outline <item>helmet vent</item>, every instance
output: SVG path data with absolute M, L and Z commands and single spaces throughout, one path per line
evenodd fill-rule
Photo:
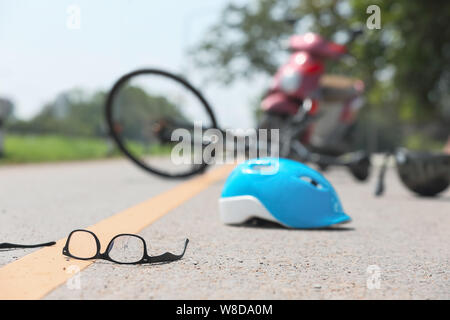
M 308 183 L 314 187 L 318 189 L 324 189 L 324 187 L 318 182 L 312 178 L 307 176 L 301 176 L 300 179 Z
M 258 171 L 267 170 L 272 168 L 273 166 L 270 164 L 256 164 L 252 166 L 252 169 Z
M 279 168 L 280 167 L 276 164 L 270 163 L 253 163 L 255 164 L 251 164 L 248 173 L 256 173 L 266 175 L 272 175 L 277 173 Z

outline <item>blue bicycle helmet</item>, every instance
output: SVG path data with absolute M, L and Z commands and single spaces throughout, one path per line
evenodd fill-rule
M 290 228 L 319 228 L 350 221 L 350 217 L 343 212 L 342 206 L 337 194 L 332 186 L 320 173 L 301 163 L 287 159 L 269 158 L 262 158 L 247 161 L 237 166 L 227 179 L 219 203 L 220 214 L 222 221 L 226 224 L 241 224 L 252 218 L 259 218 L 275 222 Z

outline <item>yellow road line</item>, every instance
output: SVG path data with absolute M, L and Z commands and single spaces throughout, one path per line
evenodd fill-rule
M 0 268 L 0 299 L 40 299 L 65 282 L 74 275 L 69 272 L 68 266 L 78 266 L 81 270 L 89 266 L 94 261 L 86 261 L 70 259 L 62 255 L 62 249 L 66 241 L 65 238 L 58 241 L 54 246 L 41 249 Z M 109 240 L 118 233 L 137 233 L 161 217 L 207 188 L 212 184 L 221 180 L 229 174 L 234 166 L 225 165 L 208 172 L 198 177 L 183 183 L 172 189 L 135 206 L 114 215 L 86 229 L 97 234 L 104 250 Z

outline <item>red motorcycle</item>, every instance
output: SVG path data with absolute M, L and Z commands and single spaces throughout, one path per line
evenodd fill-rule
M 280 156 L 318 164 L 323 169 L 330 165 L 336 165 L 347 166 L 358 180 L 365 180 L 369 177 L 370 158 L 364 151 L 352 151 L 355 126 L 358 114 L 364 102 L 362 95 L 364 90 L 364 84 L 361 80 L 340 76 L 324 75 L 326 59 L 338 59 L 348 54 L 345 46 L 325 40 L 319 35 L 312 33 L 302 35 L 291 36 L 289 43 L 289 49 L 292 53 L 287 63 L 280 67 L 274 78 L 271 88 L 265 96 L 261 104 L 264 114 L 259 128 L 272 129 L 276 128 L 280 129 Z M 351 39 L 352 40 L 361 32 L 353 32 Z

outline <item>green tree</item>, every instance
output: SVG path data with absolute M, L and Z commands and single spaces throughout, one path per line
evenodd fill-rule
M 9 130 L 16 133 L 53 134 L 58 134 L 82 137 L 101 137 L 106 135 L 106 121 L 104 117 L 104 108 L 106 97 L 106 92 L 98 91 L 92 94 L 88 94 L 81 89 L 74 89 L 59 95 L 51 102 L 43 106 L 42 110 L 34 117 L 27 121 L 17 119 L 9 124 Z M 128 137 L 137 139 L 142 133 L 142 129 L 153 121 L 166 116 L 183 119 L 182 113 L 176 105 L 164 97 L 149 94 L 144 90 L 136 86 L 127 86 L 121 92 L 114 107 L 114 113 Z
M 122 135 L 130 139 L 147 141 L 152 134 L 151 132 L 154 121 L 167 117 L 180 120 L 185 119 L 184 115 L 176 105 L 163 96 L 150 95 L 144 90 L 136 86 L 128 86 L 122 90 L 116 101 L 118 102 L 114 107 L 114 113 L 116 117 L 115 121 L 121 125 Z

